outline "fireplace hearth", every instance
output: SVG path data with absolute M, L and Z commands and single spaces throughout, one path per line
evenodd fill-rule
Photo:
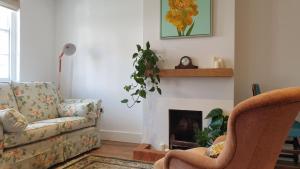
M 176 110 L 170 109 L 169 112 L 169 141 L 170 149 L 184 149 L 182 150 L 193 148 L 198 146 L 196 143 L 195 137 L 195 133 L 198 129 L 202 130 L 202 111 L 184 110 Z

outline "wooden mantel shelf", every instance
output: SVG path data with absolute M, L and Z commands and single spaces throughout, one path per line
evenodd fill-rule
M 160 77 L 233 77 L 233 69 L 231 68 L 207 68 L 205 69 L 164 69 L 160 70 Z

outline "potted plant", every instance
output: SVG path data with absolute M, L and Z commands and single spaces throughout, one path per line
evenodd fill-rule
M 227 130 L 227 124 L 229 116 L 225 115 L 222 109 L 218 108 L 211 110 L 207 116 L 206 115 L 206 119 L 211 119 L 211 121 L 208 127 L 201 130 L 196 131 L 195 138 L 196 138 L 196 142 L 202 147 L 208 147 L 213 144 L 213 141 L 218 137 L 225 134 Z
M 137 52 L 133 54 L 132 59 L 133 59 L 133 63 L 134 71 L 129 78 L 133 79 L 134 83 L 129 85 L 124 85 L 124 90 L 130 93 L 131 102 L 129 99 L 124 99 L 120 102 L 126 104 L 129 108 L 133 107 L 136 103 L 140 103 L 142 98 L 146 99 L 148 91 L 149 92 L 153 92 L 157 91 L 160 95 L 162 92 L 160 88 L 159 89 L 160 78 L 159 74 L 160 70 L 158 66 L 158 64 L 160 57 L 155 54 L 155 52 L 150 49 L 150 44 L 148 41 L 146 44 L 146 48 L 144 49 L 139 45 L 137 45 Z

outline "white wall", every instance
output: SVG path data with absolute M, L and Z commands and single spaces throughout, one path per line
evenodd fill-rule
M 299 41 L 300 37 L 300 23 L 297 19 L 300 14 L 298 7 L 300 6 L 300 1 L 296 0 L 263 0 L 238 0 L 236 6 L 236 30 L 236 61 L 235 102 L 237 103 L 251 96 L 251 84 L 255 82 L 260 84 L 263 92 L 273 89 L 300 85 L 300 79 L 299 75 L 300 69 L 300 55 L 299 53 L 300 45 Z
M 54 49 L 55 39 L 55 12 L 55 1 L 51 0 L 21 0 L 20 21 L 20 81 L 55 81 L 55 71 L 56 65 L 54 61 L 55 55 Z
M 56 52 L 57 55 L 64 43 L 71 42 L 77 44 L 77 51 L 75 55 L 71 57 L 64 57 L 63 78 L 63 89 L 65 94 L 78 98 L 99 98 L 103 100 L 104 112 L 102 120 L 102 138 L 124 141 L 135 142 L 139 142 L 141 137 L 142 127 L 142 106 L 139 105 L 132 109 L 129 109 L 119 101 L 127 94 L 123 91 L 123 85 L 129 82 L 129 78 L 132 71 L 132 62 L 131 58 L 132 54 L 135 50 L 135 45 L 142 42 L 142 18 L 142 0 L 61 0 L 57 0 L 56 8 L 57 12 L 56 19 Z
M 194 64 L 202 68 L 212 67 L 212 60 L 215 55 L 224 58 L 228 67 L 234 67 L 235 17 L 235 0 L 213 0 L 213 26 L 214 32 L 212 37 L 203 37 L 183 39 L 160 40 L 160 0 L 144 0 L 143 29 L 143 35 L 144 43 L 150 41 L 153 49 L 155 50 L 163 57 L 164 61 L 161 65 L 161 68 L 173 68 L 178 64 L 181 57 L 186 55 L 192 57 Z M 144 130 L 143 141 L 149 143 L 158 148 L 160 144 L 168 144 L 168 109 L 174 108 L 181 109 L 198 110 L 203 111 L 204 117 L 212 109 L 218 107 L 223 108 L 227 113 L 232 110 L 234 98 L 234 78 L 163 78 L 161 85 L 163 92 L 163 96 L 153 96 L 144 103 Z M 204 121 L 205 126 L 208 121 Z

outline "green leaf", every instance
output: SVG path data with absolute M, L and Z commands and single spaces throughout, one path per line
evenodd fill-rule
M 142 50 L 140 49 L 142 49 L 140 45 L 137 45 L 137 50 L 140 51 Z
M 128 103 L 128 99 L 124 99 L 120 102 L 123 103 Z
M 140 90 L 138 89 L 133 93 L 132 92 L 131 96 L 138 95 Z
M 137 56 L 138 58 L 138 53 L 134 53 L 132 58 L 135 59 Z
M 193 22 L 193 23 L 188 30 L 186 34 L 186 36 L 190 36 L 192 31 L 194 27 L 195 22 Z
M 214 129 L 216 130 L 212 130 L 210 133 L 210 134 L 212 137 L 214 139 L 221 135 L 221 130 L 219 129 Z
M 150 48 L 150 44 L 148 40 L 146 44 L 147 50 L 151 49 Z
M 160 95 L 162 94 L 162 92 L 160 88 L 158 87 L 157 86 L 157 90 Z
M 222 127 L 224 119 L 221 117 L 216 120 L 211 122 L 210 127 L 214 129 L 220 129 Z
M 153 71 L 154 74 L 158 74 L 160 71 L 158 67 L 156 65 L 153 70 Z
M 203 130 L 197 130 L 195 135 L 195 139 L 198 144 L 203 147 L 207 147 L 209 146 L 211 141 L 210 141 L 211 139 L 209 135 L 210 131 L 208 128 L 204 128 Z
M 144 85 L 145 83 L 144 84 L 144 79 L 143 78 L 139 78 L 135 77 L 134 80 L 139 84 Z
M 219 108 L 217 108 L 212 110 L 211 110 L 207 116 L 206 115 L 206 119 L 212 118 L 220 116 L 222 116 L 223 112 L 223 110 Z
M 159 83 L 160 83 L 160 76 L 158 75 L 156 75 L 156 77 Z
M 181 31 L 177 29 L 178 35 L 178 36 L 182 36 Z
M 153 87 L 148 91 L 153 92 L 155 91 L 155 87 Z
M 144 90 L 140 90 L 139 95 L 140 96 L 145 99 L 146 97 L 146 91 Z
M 130 91 L 131 87 L 131 85 L 127 86 L 124 86 L 124 91 L 125 89 L 128 93 Z

